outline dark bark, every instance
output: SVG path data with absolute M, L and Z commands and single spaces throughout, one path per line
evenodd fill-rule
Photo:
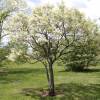
M 47 75 L 48 85 L 50 88 L 49 79 L 50 81 L 50 77 L 47 65 L 45 65 L 46 75 Z
M 1 39 L 2 29 L 2 23 L 0 21 L 0 41 L 1 43 Z
M 49 66 L 49 72 L 50 76 L 49 83 L 50 84 L 49 89 L 49 96 L 55 96 L 55 91 L 54 78 L 53 65 L 50 61 Z

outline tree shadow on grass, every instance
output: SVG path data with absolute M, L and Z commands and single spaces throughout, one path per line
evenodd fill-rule
M 90 68 L 92 69 L 88 68 L 90 69 L 85 69 L 81 71 L 71 71 L 67 69 L 60 71 L 58 72 L 78 72 L 87 73 L 91 73 L 100 72 L 100 68 Z
M 100 98 L 100 84 L 93 84 L 89 85 L 77 84 L 69 83 L 71 84 L 61 84 L 57 86 L 58 91 L 59 90 L 62 90 L 63 96 L 59 99 L 62 100 L 67 100 L 65 99 L 70 100 L 99 100 Z
M 22 78 L 24 77 L 22 76 L 25 76 L 29 74 L 33 74 L 31 75 L 34 76 L 38 75 L 43 74 L 45 70 L 42 68 L 32 68 L 34 69 L 30 68 L 13 68 L 11 69 L 7 69 L 1 72 L 0 73 L 0 83 L 5 83 L 5 84 L 19 80 L 18 81 Z
M 12 69 L 8 69 L 8 74 L 31 74 L 29 73 L 38 74 L 36 75 L 41 74 L 45 71 L 43 68 L 14 68 Z
M 36 89 L 31 89 L 33 88 L 29 89 L 30 88 L 23 89 L 23 94 L 27 96 L 30 96 L 36 100 L 100 100 L 100 84 L 95 84 L 91 85 L 93 84 L 89 85 L 77 84 L 70 83 L 68 84 L 60 84 L 56 86 L 56 94 L 58 94 L 54 97 L 45 96 L 44 98 L 41 94 L 43 91 L 44 90 Z

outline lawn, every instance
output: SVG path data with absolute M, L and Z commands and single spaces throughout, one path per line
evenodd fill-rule
M 98 67 L 96 67 L 90 70 L 91 71 L 81 72 L 72 72 L 64 71 L 64 67 L 55 65 L 54 69 L 55 77 L 55 81 L 57 96 L 55 97 L 45 97 L 42 95 L 40 94 L 46 91 L 48 86 L 44 68 L 40 63 L 32 65 L 33 64 L 29 64 L 25 63 L 27 64 L 22 64 L 18 65 L 14 64 L 10 64 L 6 65 L 6 72 L 0 72 L 0 100 L 100 100 L 100 68 Z

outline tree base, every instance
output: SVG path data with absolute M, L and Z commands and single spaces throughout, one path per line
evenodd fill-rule
M 53 91 L 54 92 L 49 92 L 49 96 L 56 96 L 55 92 Z

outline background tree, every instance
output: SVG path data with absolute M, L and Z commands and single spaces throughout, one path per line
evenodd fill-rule
M 0 67 L 3 60 L 4 61 L 5 60 L 7 55 L 8 55 L 8 51 L 9 51 L 7 46 L 3 47 L 5 46 L 2 46 L 2 40 L 5 35 L 6 37 L 6 34 L 2 34 L 3 32 L 3 24 L 7 17 L 8 17 L 9 13 L 9 11 L 0 11 Z
M 63 62 L 68 69 L 76 71 L 83 71 L 83 70 L 88 68 L 91 64 L 92 65 L 96 64 L 97 58 L 97 57 L 99 54 L 99 40 L 98 42 L 97 37 L 99 37 L 99 28 L 96 24 L 96 23 L 88 19 L 89 20 L 83 21 L 85 22 L 81 21 L 81 28 L 84 29 L 84 32 L 80 31 L 81 36 L 83 33 L 83 36 L 82 37 L 78 37 L 78 40 L 75 42 L 74 43 L 72 47 L 69 49 L 73 52 L 71 52 L 67 55 L 64 55 L 62 58 L 61 62 Z
M 0 3 L 0 41 L 1 39 L 2 38 L 8 34 L 4 35 L 6 34 L 3 33 L 4 27 L 3 25 L 5 21 L 6 21 L 8 16 L 12 14 L 10 13 L 13 13 L 19 10 L 20 10 L 25 7 L 25 2 L 21 0 L 12 0 L 14 1 L 10 0 L 1 0 Z
M 8 28 L 7 30 L 6 25 L 4 25 L 5 23 L 8 19 L 6 18 L 11 17 L 11 14 L 13 17 L 13 13 L 17 12 L 18 10 L 24 8 L 25 6 L 25 2 L 21 0 L 12 0 L 14 1 L 10 0 L 1 0 L 0 3 L 0 63 L 4 60 L 5 60 L 8 53 L 8 52 L 10 50 L 10 47 L 8 51 L 7 49 L 8 49 L 8 48 L 7 44 L 6 47 L 3 43 L 2 45 L 2 40 L 8 35 L 7 32 Z M 8 39 L 7 37 L 6 39 Z

